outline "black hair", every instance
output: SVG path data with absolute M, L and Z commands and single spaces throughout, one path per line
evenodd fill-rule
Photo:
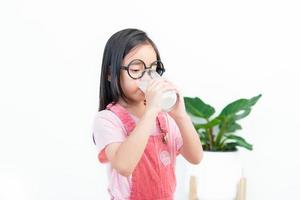
M 125 100 L 127 99 L 122 90 L 120 83 L 120 67 L 122 64 L 124 57 L 134 48 L 138 45 L 145 44 L 150 44 L 154 49 L 156 53 L 157 60 L 161 60 L 159 52 L 156 46 L 152 40 L 148 36 L 145 32 L 137 29 L 128 28 L 117 32 L 110 37 L 106 44 L 103 55 L 101 72 L 100 83 L 99 102 L 99 106 L 98 111 L 104 110 L 109 103 L 115 103 L 121 98 Z M 110 81 L 108 79 L 110 75 Z

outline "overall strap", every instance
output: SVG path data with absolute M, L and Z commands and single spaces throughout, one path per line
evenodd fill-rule
M 132 132 L 135 127 L 135 122 L 132 117 L 131 117 L 126 109 L 119 104 L 115 103 L 111 103 L 105 108 L 111 111 L 117 115 L 123 124 L 125 128 L 126 132 L 127 136 L 128 135 Z

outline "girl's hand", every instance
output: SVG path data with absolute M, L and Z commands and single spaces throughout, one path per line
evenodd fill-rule
M 145 92 L 146 104 L 146 111 L 152 110 L 153 111 L 157 114 L 162 111 L 161 103 L 163 94 L 163 92 L 170 90 L 176 90 L 176 88 L 165 79 L 164 78 L 160 78 L 158 79 L 154 79 L 150 81 L 148 86 Z

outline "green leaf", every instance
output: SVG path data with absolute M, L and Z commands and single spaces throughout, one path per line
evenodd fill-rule
M 215 113 L 215 109 L 211 106 L 203 102 L 200 98 L 196 97 L 193 98 L 189 97 L 184 97 L 184 100 L 186 111 L 191 114 L 197 117 L 199 117 L 203 118 L 208 119 Z
M 234 143 L 236 143 L 236 146 L 240 146 L 245 148 L 249 150 L 252 150 L 253 146 L 254 145 L 252 145 L 247 142 L 246 141 L 246 140 L 239 136 L 235 135 L 227 135 L 229 136 L 224 135 L 224 137 L 226 137 L 228 139 L 234 140 Z
M 233 102 L 227 105 L 221 112 L 219 116 L 222 117 L 229 118 L 227 119 L 233 118 L 234 120 L 238 120 L 243 118 L 247 116 L 251 111 L 251 107 L 256 104 L 256 103 L 261 96 L 261 93 L 260 95 L 253 97 L 250 99 L 240 99 Z
M 225 133 L 232 133 L 238 130 L 242 129 L 242 128 L 239 124 L 234 121 L 230 122 L 232 123 L 228 123 L 227 127 L 224 132 Z
M 223 148 L 222 151 L 237 151 L 237 143 L 232 142 L 230 143 L 226 143 Z
M 216 118 L 207 123 L 203 124 L 194 124 L 194 126 L 196 130 L 201 129 L 206 129 L 211 128 L 221 123 L 221 119 L 220 121 L 218 118 Z

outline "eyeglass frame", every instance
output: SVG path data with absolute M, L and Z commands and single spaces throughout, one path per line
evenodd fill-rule
M 147 69 L 151 69 L 153 64 L 157 63 L 158 62 L 160 63 L 162 67 L 161 66 L 162 73 L 158 75 L 162 76 L 165 71 L 164 64 L 161 62 L 163 61 L 157 60 L 151 63 L 149 67 L 147 67 L 144 61 L 140 59 L 135 59 L 131 61 L 126 65 L 122 65 L 120 69 L 126 70 L 129 76 L 133 79 L 138 80 L 136 79 L 141 79 L 144 75 L 147 70 Z M 129 69 L 130 65 L 135 61 L 141 61 L 141 62 L 144 66 L 144 71 L 143 71 L 141 76 L 137 78 L 132 77 L 129 71 Z

